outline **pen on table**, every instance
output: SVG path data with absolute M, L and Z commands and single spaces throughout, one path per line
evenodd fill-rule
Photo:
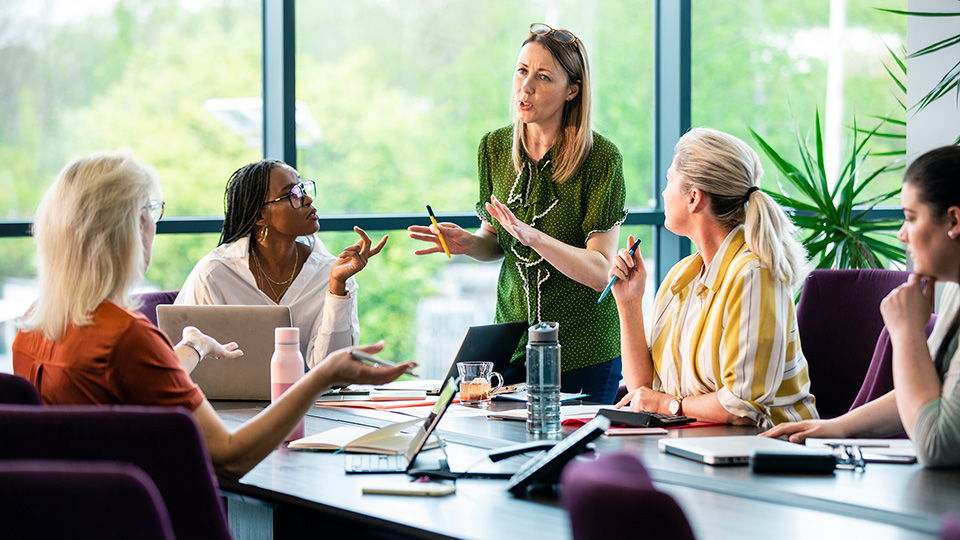
M 386 367 L 395 367 L 399 364 L 386 360 L 382 359 L 359 350 L 351 350 L 350 352 L 351 356 L 357 360 L 372 366 L 375 367 L 382 365 Z M 407 370 L 405 373 L 416 376 L 413 372 Z
M 605 297 L 612 287 L 618 276 L 613 276 L 608 284 L 602 292 L 597 302 L 599 304 Z M 628 254 L 632 256 L 635 252 L 639 245 L 641 241 L 638 237 L 634 243 L 629 250 Z
M 442 247 L 448 258 L 451 258 L 451 254 L 448 248 L 444 238 L 440 232 L 440 228 L 433 211 L 429 204 L 425 206 L 429 214 L 429 216 L 434 226 L 436 226 L 438 230 L 438 236 L 440 240 Z

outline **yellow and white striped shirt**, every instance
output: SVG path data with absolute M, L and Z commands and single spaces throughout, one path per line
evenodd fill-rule
M 809 371 L 801 349 L 791 291 L 781 282 L 775 279 L 745 244 L 743 228 L 739 225 L 727 236 L 710 265 L 704 269 L 700 253 L 685 258 L 672 268 L 657 293 L 650 341 L 655 374 L 654 389 L 672 395 L 692 396 L 716 392 L 723 407 L 732 414 L 754 420 L 759 427 L 767 428 L 780 422 L 819 418 L 814 397 L 809 391 Z

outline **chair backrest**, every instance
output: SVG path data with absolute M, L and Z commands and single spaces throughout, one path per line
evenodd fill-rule
M 672 497 L 655 489 L 645 468 L 635 455 L 624 453 L 603 455 L 594 461 L 584 461 L 572 460 L 562 471 L 560 486 L 560 496 L 563 507 L 569 512 L 574 540 L 608 540 L 612 538 L 669 538 L 673 540 L 694 540 L 694 535 L 681 508 Z M 638 534 L 638 524 L 642 524 L 642 534 Z
M 893 389 L 892 360 L 892 345 L 888 331 L 884 325 L 878 340 L 871 361 L 857 397 L 851 406 L 851 410 L 880 397 Z M 925 330 L 928 337 L 932 331 L 938 315 L 932 314 Z
M 845 413 L 856 398 L 871 360 L 871 356 L 883 327 L 879 304 L 890 291 L 906 281 L 909 272 L 868 269 L 856 270 L 813 270 L 805 281 L 797 308 L 797 320 L 803 353 L 808 363 L 811 383 L 811 392 L 816 396 L 816 405 L 821 418 L 832 418 Z
M 141 302 L 138 310 L 145 315 L 148 319 L 152 321 L 155 326 L 157 325 L 157 318 L 156 309 L 157 305 L 166 304 L 172 304 L 176 298 L 179 292 L 177 289 L 172 291 L 164 291 L 143 293 L 133 296 Z
M 175 540 L 170 518 L 156 485 L 140 468 L 128 463 L 110 462 L 82 462 L 51 460 L 0 461 L 0 513 L 3 517 L 0 527 L 5 538 L 69 538 L 73 540 L 98 540 L 104 538 L 135 538 L 139 540 Z
M 942 518 L 938 538 L 941 540 L 960 540 L 960 514 L 952 513 L 948 513 Z
M 18 405 L 0 406 L 0 459 L 61 459 L 85 461 L 115 461 L 131 463 L 141 468 L 154 481 L 162 496 L 178 540 L 200 539 L 229 540 L 231 536 L 208 452 L 193 417 L 184 409 L 165 407 L 109 406 L 78 406 L 34 407 Z
M 0 403 L 7 404 L 42 405 L 40 396 L 37 390 L 30 381 L 20 376 L 14 374 L 0 373 Z

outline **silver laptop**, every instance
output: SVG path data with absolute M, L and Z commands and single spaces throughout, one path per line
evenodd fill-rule
M 217 359 L 209 358 L 201 362 L 190 375 L 199 386 L 209 400 L 270 400 L 270 362 L 274 349 L 274 328 L 279 327 L 290 327 L 292 322 L 289 306 L 199 305 L 158 305 L 157 310 L 158 326 L 174 344 L 181 340 L 184 326 L 193 326 L 222 343 L 236 341 L 244 355 L 234 359 Z
M 755 452 L 760 451 L 774 453 L 819 455 L 824 452 L 782 440 L 758 436 L 721 436 L 711 437 L 662 438 L 658 442 L 659 451 L 676 455 L 710 465 L 745 465 L 749 463 L 750 456 Z

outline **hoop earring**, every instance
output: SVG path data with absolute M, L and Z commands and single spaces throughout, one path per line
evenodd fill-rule
M 268 229 L 265 225 L 264 227 L 262 227 L 258 236 L 258 243 L 264 243 L 268 235 Z

